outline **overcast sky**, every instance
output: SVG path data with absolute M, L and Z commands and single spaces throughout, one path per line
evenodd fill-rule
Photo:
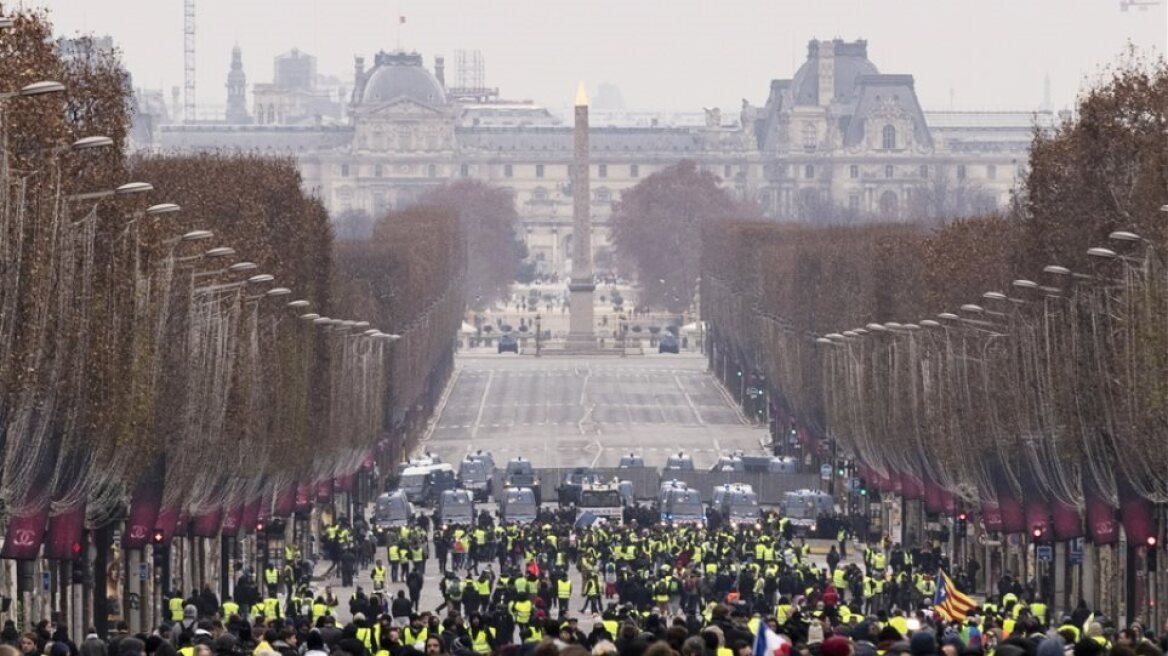
M 223 105 L 232 44 L 241 45 L 248 83 L 271 81 L 273 56 L 295 46 L 318 57 L 318 71 L 352 79 L 353 55 L 397 48 L 400 16 L 407 17 L 399 38 L 403 48 L 420 51 L 431 69 L 434 54 L 446 55 L 449 71 L 455 49 L 481 50 L 486 63 L 486 81 L 511 99 L 531 99 L 551 107 L 570 104 L 579 79 L 594 90 L 601 81 L 618 85 L 629 109 L 695 110 L 708 105 L 735 111 L 743 97 L 762 105 L 772 78 L 789 78 L 805 56 L 808 39 L 867 39 L 870 58 L 883 73 L 910 73 L 925 110 L 950 108 L 951 93 L 955 109 L 1035 109 L 1042 101 L 1044 76 L 1049 74 L 1055 107 L 1069 106 L 1086 78 L 1095 78 L 1101 66 L 1115 61 L 1128 43 L 1162 56 L 1168 40 L 1168 0 L 1145 11 L 1120 11 L 1120 0 L 538 0 L 197 0 L 197 95 L 199 104 Z M 138 86 L 168 89 L 183 82 L 183 0 L 23 0 L 23 5 L 48 6 L 57 31 L 70 36 L 79 32 L 113 35 Z

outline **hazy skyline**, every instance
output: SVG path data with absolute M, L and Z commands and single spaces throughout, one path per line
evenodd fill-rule
M 698 110 L 705 105 L 733 112 L 744 97 L 758 106 L 765 102 L 770 79 L 791 77 L 805 57 L 809 39 L 867 39 L 870 58 L 883 73 L 912 73 L 924 110 L 940 110 L 955 109 L 1035 109 L 1042 101 L 1044 76 L 1049 74 L 1054 108 L 1069 107 L 1084 81 L 1118 58 L 1129 42 L 1146 53 L 1162 57 L 1168 40 L 1168 2 L 1142 11 L 1121 12 L 1118 0 L 984 0 L 978 4 L 954 0 L 789 0 L 713 2 L 692 0 L 491 0 L 197 0 L 197 96 L 199 106 L 223 105 L 232 45 L 240 44 L 248 84 L 271 81 L 273 56 L 296 47 L 318 57 L 318 71 L 351 82 L 354 54 L 370 59 L 379 50 L 400 46 L 422 53 L 430 69 L 435 55 L 446 55 L 449 72 L 455 49 L 480 50 L 486 63 L 486 81 L 509 99 L 528 99 L 553 107 L 569 105 L 579 79 L 593 92 L 602 81 L 618 85 L 629 109 Z M 92 34 L 113 36 L 138 87 L 169 89 L 183 83 L 183 0 L 26 0 L 25 5 L 48 7 L 58 35 Z

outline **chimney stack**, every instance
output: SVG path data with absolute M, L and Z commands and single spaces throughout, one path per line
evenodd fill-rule
M 444 56 L 435 56 L 435 76 L 440 85 L 445 89 L 444 64 Z
M 830 105 L 834 97 L 834 41 L 825 40 L 818 43 L 818 104 L 825 107 Z

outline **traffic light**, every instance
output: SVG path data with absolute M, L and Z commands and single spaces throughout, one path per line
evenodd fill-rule
M 1158 541 L 1157 537 L 1153 535 L 1149 535 L 1145 540 L 1146 552 L 1146 564 L 1149 571 L 1154 572 L 1158 571 Z
M 963 511 L 958 513 L 957 518 L 958 522 L 963 523 L 965 523 L 968 519 L 968 514 Z
M 160 545 L 164 542 L 165 536 L 164 532 L 160 529 L 155 529 L 152 535 L 152 543 L 155 545 Z
M 1145 539 L 1146 544 L 1145 546 L 1150 549 L 1154 549 L 1157 545 L 1158 541 L 1155 535 L 1150 535 Z
M 1032 540 L 1036 543 L 1043 542 L 1049 542 L 1050 538 L 1049 529 L 1047 525 L 1043 524 L 1036 524 L 1032 526 L 1031 533 Z
M 73 584 L 83 584 L 85 581 L 85 560 L 83 557 L 84 548 L 80 541 L 74 541 L 70 547 L 70 552 L 72 557 L 71 576 Z
M 256 522 L 256 534 L 260 534 L 264 532 L 264 523 L 262 520 Z

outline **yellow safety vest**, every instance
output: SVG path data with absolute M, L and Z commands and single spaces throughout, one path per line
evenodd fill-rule
M 569 599 L 571 595 L 572 585 L 570 580 L 566 579 L 557 580 L 557 597 L 560 599 Z
M 232 601 L 225 601 L 222 605 L 223 615 L 228 618 L 234 615 L 238 615 L 240 608 L 236 602 Z
M 528 600 L 514 601 L 511 606 L 511 610 L 514 616 L 516 623 L 521 624 L 526 624 L 530 621 L 532 609 L 532 603 Z
M 277 584 L 279 580 L 279 570 L 273 567 L 270 567 L 265 570 L 265 579 L 268 584 L 271 585 Z
M 425 642 L 428 637 L 428 627 L 422 627 L 416 634 L 411 626 L 407 626 L 402 629 L 403 642 L 407 645 L 413 645 L 420 642 Z
M 537 643 L 542 641 L 543 635 L 541 631 L 537 627 L 531 626 L 528 638 L 523 642 L 528 643 Z
M 328 605 L 322 602 L 314 602 L 311 610 L 314 623 L 319 618 L 329 614 L 329 609 Z
M 372 572 L 371 574 L 373 582 L 384 582 L 386 578 L 386 573 L 384 567 L 378 567 L 376 566 L 372 568 Z
M 388 558 L 389 562 L 394 563 L 398 562 L 400 559 L 399 548 L 396 544 L 394 545 L 390 545 L 388 549 Z
M 177 650 L 181 656 L 194 656 L 194 647 L 189 645 L 180 648 Z
M 495 636 L 495 632 L 494 628 L 480 628 L 477 632 L 472 629 L 471 633 L 472 641 L 472 648 L 475 653 L 480 654 L 491 654 L 490 638 Z
M 184 600 L 180 597 L 173 597 L 168 602 L 168 607 L 170 611 L 172 621 L 181 621 L 183 618 L 183 614 Z
M 270 597 L 263 600 L 264 608 L 264 614 L 266 619 L 276 619 L 280 617 L 279 600 Z

